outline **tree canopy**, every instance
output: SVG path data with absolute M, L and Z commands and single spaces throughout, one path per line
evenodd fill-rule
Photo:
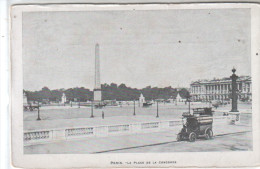
M 124 84 L 123 83 L 119 85 L 118 85 L 114 83 L 109 84 L 103 84 L 101 85 L 102 93 L 102 99 L 105 100 L 116 100 L 121 101 L 138 100 L 141 93 L 143 94 L 146 99 L 147 100 L 162 99 L 166 99 L 175 98 L 179 92 L 182 97 L 186 98 L 190 95 L 187 89 L 183 88 L 179 90 L 176 89 L 171 87 L 171 86 L 163 88 L 154 87 L 148 86 L 144 88 L 140 89 L 139 89 L 128 87 Z M 43 87 L 40 91 L 25 91 L 29 100 L 32 101 L 41 101 L 45 99 L 49 100 L 50 101 L 60 101 L 63 93 L 65 93 L 67 100 L 68 101 L 78 99 L 76 100 L 85 101 L 92 100 L 93 98 L 93 91 L 90 91 L 90 90 L 83 87 L 78 88 L 60 89 L 51 90 L 47 87 Z

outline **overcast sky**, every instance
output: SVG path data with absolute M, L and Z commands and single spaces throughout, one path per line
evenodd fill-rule
M 157 11 L 127 11 L 71 12 L 36 12 L 23 14 L 23 42 L 24 90 L 38 90 L 45 86 L 51 89 L 82 87 L 93 89 L 94 85 L 95 44 L 99 42 L 100 48 L 101 72 L 101 83 L 123 83 L 131 87 L 142 88 L 149 85 L 163 87 L 167 86 L 178 87 L 189 87 L 190 82 L 200 79 L 210 79 L 230 76 L 233 65 L 237 68 L 237 75 L 250 75 L 250 9 L 220 9 L 218 10 L 179 10 Z

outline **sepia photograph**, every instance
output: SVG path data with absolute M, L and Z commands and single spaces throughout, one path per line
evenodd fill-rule
M 219 8 L 178 8 L 162 7 L 150 9 L 130 5 L 127 9 L 119 8 L 115 10 L 105 7 L 94 10 L 60 10 L 26 10 L 22 11 L 20 17 L 21 49 L 19 61 L 21 65 L 20 71 L 15 70 L 20 74 L 19 98 L 23 97 L 22 102 L 19 107 L 22 127 L 22 143 L 20 147 L 23 155 L 96 154 L 123 154 L 175 153 L 232 152 L 253 152 L 253 101 L 252 54 L 252 23 L 252 12 L 250 8 L 231 7 Z M 113 166 L 125 166 L 133 164 L 146 163 L 142 161 L 129 161 L 111 160 L 109 164 Z M 173 165 L 179 161 L 171 160 L 154 162 L 160 165 Z

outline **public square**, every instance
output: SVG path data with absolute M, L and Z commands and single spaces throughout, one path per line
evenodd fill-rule
M 101 109 L 94 109 L 93 112 L 94 118 L 90 118 L 91 116 L 91 107 L 82 106 L 79 108 L 76 106 L 70 107 L 69 105 L 65 106 L 45 106 L 40 108 L 40 116 L 41 120 L 37 122 L 37 110 L 33 111 L 24 111 L 24 130 L 31 130 L 49 128 L 57 128 L 74 126 L 74 127 L 83 125 L 88 126 L 93 126 L 115 124 L 152 121 L 158 120 L 181 119 L 183 112 L 188 112 L 189 110 L 188 105 L 183 102 L 178 104 L 170 103 L 159 103 L 158 108 L 158 112 L 159 118 L 157 118 L 157 107 L 155 103 L 150 107 L 140 107 L 136 104 L 134 117 L 134 104 L 112 107 L 105 107 Z M 214 116 L 222 116 L 224 112 L 230 110 L 231 104 L 227 105 L 223 105 L 213 110 L 215 111 Z M 237 105 L 241 112 L 246 113 L 251 113 L 251 104 L 240 103 L 242 104 Z M 211 103 L 192 102 L 189 109 L 207 107 L 211 106 Z M 104 112 L 104 119 L 102 119 L 102 112 Z
M 190 143 L 186 141 L 180 142 L 176 142 L 176 137 L 182 126 L 178 125 L 170 129 L 159 131 L 157 130 L 146 133 L 132 133 L 120 135 L 112 135 L 97 137 L 99 136 L 85 138 L 81 138 L 29 145 L 24 146 L 24 152 L 27 154 L 43 154 L 48 153 L 52 154 L 67 153 L 127 153 L 150 152 L 175 152 L 198 151 L 223 151 L 252 150 L 252 123 L 251 104 L 241 103 L 237 105 L 241 112 L 241 120 L 240 124 L 232 125 L 228 124 L 226 119 L 218 119 L 214 120 L 213 125 L 214 138 L 211 140 L 199 139 L 194 143 Z M 183 112 L 188 112 L 188 106 L 184 103 L 176 105 L 172 103 L 161 103 L 159 106 L 159 117 L 156 117 L 156 105 L 146 108 L 136 106 L 135 113 L 135 117 L 133 114 L 134 110 L 132 105 L 125 105 L 121 107 L 105 107 L 101 109 L 94 109 L 94 118 L 90 118 L 91 114 L 91 107 L 79 107 L 62 106 L 53 108 L 49 107 L 42 107 L 40 112 L 41 120 L 37 121 L 37 111 L 28 112 L 24 112 L 24 131 L 34 131 L 48 129 L 87 127 L 118 125 L 123 125 L 135 123 L 161 122 L 169 120 L 180 120 Z M 214 118 L 223 117 L 223 112 L 230 110 L 230 104 L 221 106 L 214 110 Z M 205 107 L 210 105 L 207 103 L 202 103 L 196 102 L 191 104 L 191 109 L 199 107 Z M 105 112 L 105 118 L 102 120 L 102 111 Z
M 149 149 L 143 147 L 156 145 L 176 141 L 176 136 L 183 126 L 182 134 L 178 135 L 181 141 L 187 138 L 192 142 L 199 136 L 203 136 L 209 139 L 213 137 L 213 133 L 218 139 L 211 141 L 217 145 L 216 149 L 222 150 L 222 143 L 218 136 L 233 139 L 226 144 L 237 144 L 237 137 L 246 132 L 243 142 L 249 142 L 242 149 L 251 150 L 250 138 L 252 114 L 252 88 L 250 72 L 250 62 L 246 59 L 247 55 L 242 49 L 243 65 L 233 63 L 237 60 L 227 60 L 227 55 L 215 55 L 216 59 L 220 60 L 221 64 L 217 63 L 212 66 L 212 60 L 208 59 L 209 53 L 199 49 L 195 59 L 194 53 L 199 46 L 193 46 L 188 55 L 186 47 L 182 48 L 190 39 L 186 42 L 180 43 L 183 37 L 173 40 L 176 36 L 172 36 L 172 25 L 168 25 L 167 29 L 160 27 L 155 32 L 161 29 L 166 31 L 165 38 L 161 38 L 163 46 L 150 43 L 150 39 L 145 40 L 148 36 L 142 37 L 143 42 L 141 46 L 134 44 L 137 48 L 131 48 L 128 39 L 132 33 L 122 34 L 126 39 L 125 46 L 120 42 L 111 41 L 105 37 L 98 39 L 95 35 L 91 43 L 83 46 L 88 52 L 81 53 L 81 49 L 72 53 L 79 52 L 81 58 L 69 60 L 60 59 L 55 63 L 52 56 L 45 56 L 40 59 L 44 64 L 48 59 L 48 65 L 54 64 L 50 69 L 38 69 L 31 61 L 36 54 L 26 56 L 25 62 L 30 68 L 24 66 L 24 72 L 32 76 L 25 76 L 23 97 L 24 103 L 24 111 L 23 115 L 24 125 L 24 149 L 27 154 L 33 153 L 37 154 L 46 153 L 97 153 L 117 151 L 128 152 L 123 150 L 129 149 L 133 152 L 152 152 L 191 151 L 188 146 L 184 149 L 169 149 L 162 146 Z M 34 69 L 40 72 L 34 79 L 31 74 Z M 104 31 L 100 26 L 96 25 L 98 34 Z M 199 148 L 193 151 L 213 151 L 209 149 Z M 201 32 L 200 23 L 193 31 Z M 201 67 L 202 59 L 205 71 L 197 70 Z M 228 48 L 225 44 L 222 48 L 227 48 L 229 52 L 234 46 Z M 217 48 L 213 47 L 210 51 L 211 57 L 213 52 Z M 237 150 L 237 148 L 225 148 L 229 151 Z M 114 46 L 117 50 L 105 51 Z M 30 45 L 26 44 L 29 52 L 31 50 Z M 118 62 L 116 67 L 110 66 Z M 224 69 L 218 65 L 226 65 Z M 158 53 L 152 53 L 155 48 Z M 70 69 L 73 64 L 75 69 Z M 103 19 L 107 17 L 106 13 Z M 201 49 L 205 48 L 204 44 Z

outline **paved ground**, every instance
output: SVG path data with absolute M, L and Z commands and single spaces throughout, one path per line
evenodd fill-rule
M 178 143 L 176 141 L 176 136 L 182 126 L 175 127 L 174 130 L 151 133 L 141 133 L 137 134 L 116 136 L 102 137 L 95 137 L 89 138 L 82 140 L 75 140 L 52 143 L 39 145 L 27 146 L 24 147 L 24 153 L 29 154 L 58 154 L 62 153 L 64 154 L 68 153 L 72 154 L 77 153 L 93 153 L 112 152 L 116 152 L 115 149 L 119 152 L 162 152 L 185 151 L 224 151 L 247 150 L 251 150 L 252 148 L 251 137 L 252 139 L 251 115 L 245 114 L 241 114 L 241 124 L 235 125 L 228 125 L 225 121 L 214 123 L 213 131 L 216 136 L 213 140 L 203 140 L 193 143 L 186 142 Z M 228 135 L 226 134 L 237 133 L 232 135 Z M 245 133 L 239 133 L 241 132 L 247 132 Z M 223 136 L 217 136 L 222 134 Z
M 42 120 L 50 120 L 63 119 L 86 118 L 90 118 L 91 114 L 91 107 L 84 107 L 76 108 L 78 107 L 71 108 L 68 106 L 53 106 L 49 107 L 44 107 L 40 108 L 40 115 Z M 108 106 L 101 109 L 94 109 L 94 116 L 97 117 L 101 117 L 102 115 L 102 111 L 104 112 L 105 116 L 105 117 L 126 116 L 133 116 L 134 110 L 134 106 L 132 105 L 125 105 L 122 107 L 110 107 Z M 159 103 L 159 115 L 162 116 L 181 117 L 182 113 L 183 112 L 188 111 L 188 106 L 183 103 L 176 105 L 172 103 L 170 104 L 165 104 L 161 103 L 160 105 Z M 136 105 L 135 109 L 136 115 L 149 116 L 156 116 L 157 111 L 156 110 L 156 105 L 152 105 L 151 107 L 144 108 L 137 105 Z M 37 117 L 37 111 L 24 111 L 24 121 L 36 121 Z M 191 105 L 191 108 L 208 106 L 208 104 L 195 104 L 195 103 Z
M 51 109 L 45 109 L 41 110 L 41 121 L 36 121 L 37 117 L 37 111 L 24 111 L 24 130 L 34 130 L 43 129 L 60 128 L 86 126 L 96 126 L 114 124 L 137 123 L 142 122 L 159 121 L 166 120 L 181 119 L 182 113 L 188 111 L 188 106 L 183 103 L 182 105 L 166 104 L 159 104 L 159 118 L 156 118 L 156 105 L 148 108 L 136 107 L 136 116 L 133 116 L 133 105 L 126 105 L 122 107 L 106 107 L 102 109 L 94 109 L 94 118 L 90 118 L 91 113 L 91 109 L 89 107 L 73 108 L 69 108 L 62 106 L 57 108 L 51 107 Z M 225 105 L 227 106 L 222 106 L 215 110 L 215 116 L 223 115 L 223 111 L 226 111 L 230 109 L 230 105 Z M 250 109 L 251 105 L 245 104 L 241 104 L 238 106 L 242 109 Z M 196 107 L 200 107 L 209 106 L 206 104 L 195 104 L 195 103 L 191 105 L 192 108 Z M 105 114 L 105 119 L 100 118 L 103 110 Z
M 165 143 L 157 145 L 140 147 L 134 148 L 111 151 L 105 152 L 108 153 L 142 153 L 173 152 L 199 152 L 220 151 L 248 151 L 252 150 L 252 141 L 251 143 L 252 136 L 252 132 L 240 132 L 242 133 L 237 133 L 224 135 L 220 135 L 216 136 L 211 140 L 199 139 L 201 140 L 196 140 L 196 142 L 189 142 L 185 141 L 179 142 L 175 142 Z
M 33 130 L 54 129 L 64 128 L 83 127 L 93 127 L 107 125 L 114 125 L 131 124 L 136 123 L 151 122 L 158 121 L 175 120 L 172 118 L 164 117 L 164 116 L 157 118 L 154 116 L 143 115 L 139 115 L 137 116 L 123 116 L 111 117 L 107 117 L 104 119 L 100 118 L 102 117 L 97 117 L 93 119 L 91 118 L 84 118 L 64 119 L 51 120 L 33 121 L 24 121 L 24 130 L 27 131 Z
M 251 136 L 252 138 L 252 129 L 251 125 L 252 117 L 251 113 L 241 113 L 241 124 L 237 125 L 228 125 L 225 121 L 222 123 L 218 122 L 214 122 L 213 130 L 215 135 L 220 135 L 234 133 L 236 134 L 220 136 L 208 141 L 199 141 L 195 143 L 181 142 L 183 143 L 176 143 L 176 136 L 182 126 L 175 127 L 174 130 L 151 133 L 142 133 L 122 136 L 96 137 L 89 138 L 82 140 L 73 140 L 39 145 L 25 146 L 24 151 L 27 154 L 42 154 L 49 153 L 53 154 L 58 153 L 85 153 L 114 152 L 110 150 L 118 150 L 118 152 L 161 152 L 184 151 L 221 151 L 248 150 L 252 149 Z M 182 105 L 166 104 L 159 104 L 159 113 L 160 117 L 156 119 L 156 105 L 148 108 L 136 107 L 136 116 L 133 116 L 133 107 L 132 105 L 120 107 L 106 107 L 102 109 L 95 109 L 94 112 L 95 118 L 89 118 L 91 110 L 89 107 L 74 108 L 62 107 L 56 107 L 55 109 L 46 107 L 41 110 L 41 121 L 36 121 L 37 115 L 37 111 L 29 112 L 24 112 L 24 130 L 30 130 L 45 129 L 84 126 L 94 126 L 143 122 L 167 120 L 180 119 L 183 112 L 188 111 L 188 106 L 183 104 Z M 215 110 L 215 116 L 222 116 L 222 111 L 226 111 L 230 109 L 230 105 L 222 106 Z M 246 110 L 250 112 L 251 108 L 251 104 L 239 104 L 239 110 Z M 208 106 L 207 104 L 192 104 L 191 107 L 201 107 Z M 105 119 L 101 119 L 101 112 L 105 111 Z M 245 133 L 238 133 L 240 132 L 247 132 Z

